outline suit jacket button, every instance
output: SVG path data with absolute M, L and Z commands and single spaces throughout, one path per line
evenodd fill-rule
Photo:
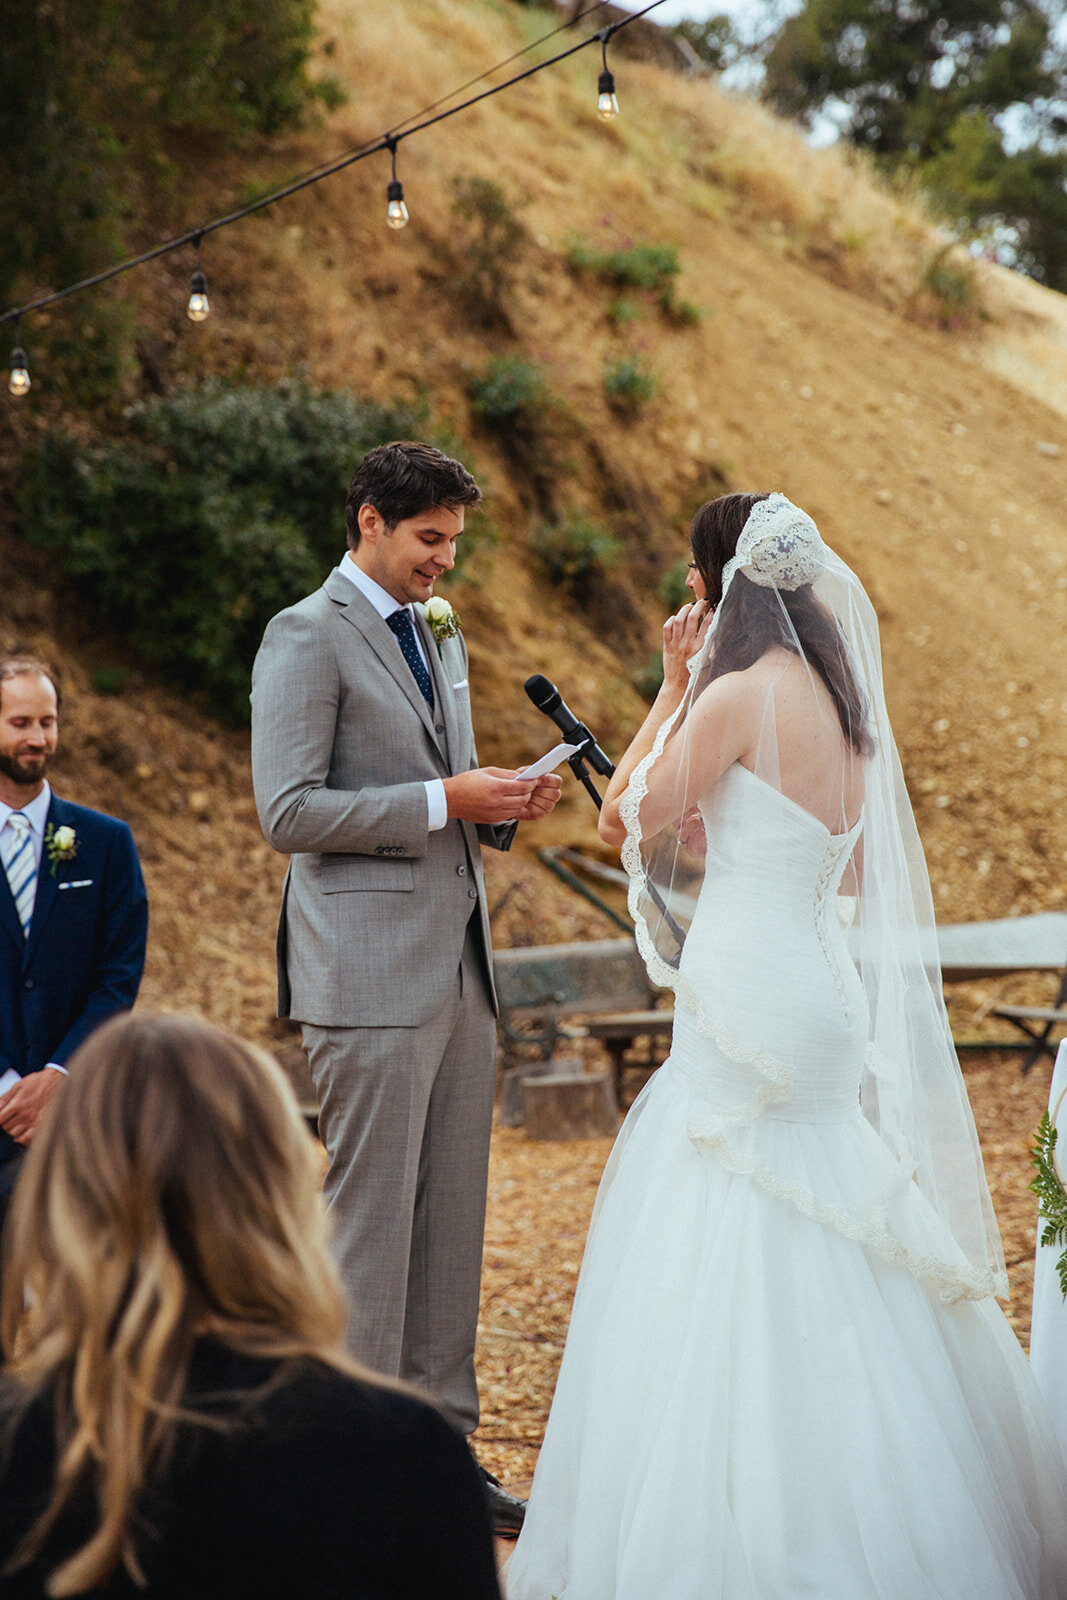
M 375 850 L 375 854 L 381 855 L 386 853 L 385 847 L 379 846 Z
M 469 898 L 473 899 L 477 899 L 477 893 L 476 889 L 472 888 L 468 890 L 468 894 Z
M 31 977 L 27 977 L 24 981 L 24 989 L 31 990 L 34 986 L 34 979 Z
M 435 726 L 435 730 L 438 735 L 444 734 L 445 730 L 445 725 L 442 723 L 436 723 Z
M 466 875 L 467 869 L 465 865 L 459 865 L 456 869 L 458 876 L 462 877 Z

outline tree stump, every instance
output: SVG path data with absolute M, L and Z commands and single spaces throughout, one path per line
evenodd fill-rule
M 525 1118 L 524 1080 L 565 1073 L 580 1073 L 582 1068 L 581 1058 L 575 1057 L 526 1062 L 518 1066 L 504 1069 L 500 1074 L 497 1099 L 500 1125 L 507 1127 L 523 1126 Z
M 618 1124 L 618 1107 L 611 1075 L 606 1071 L 593 1074 L 577 1072 L 558 1073 L 528 1078 L 523 1082 L 526 1133 L 531 1137 L 543 1140 L 564 1140 L 610 1136 L 616 1132 Z

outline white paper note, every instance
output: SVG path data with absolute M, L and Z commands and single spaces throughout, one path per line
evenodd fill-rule
M 550 772 L 578 751 L 582 747 L 563 742 L 558 744 L 538 760 L 517 773 L 519 778 L 538 778 Z

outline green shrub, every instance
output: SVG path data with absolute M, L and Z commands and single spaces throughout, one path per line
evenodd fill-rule
M 535 421 L 547 408 L 550 396 L 541 370 L 536 364 L 511 355 L 492 358 L 481 376 L 472 380 L 469 390 L 473 411 L 489 424 L 503 425 Z
M 941 248 L 924 263 L 920 275 L 921 286 L 933 297 L 944 315 L 950 318 L 965 317 L 974 311 L 978 298 L 976 275 L 972 264 L 968 258 L 962 256 L 953 243 Z
M 494 180 L 472 175 L 459 175 L 452 180 L 453 196 L 451 211 L 456 220 L 448 248 L 451 287 L 462 297 L 469 312 L 484 326 L 512 326 L 505 302 L 521 252 L 527 241 L 527 231 L 517 216 L 503 189 Z
M 290 383 L 273 390 L 233 387 L 214 381 L 130 409 L 127 434 L 86 443 L 56 429 L 27 451 L 17 489 L 17 510 L 23 535 L 56 554 L 57 566 L 76 583 L 79 595 L 132 650 L 179 690 L 206 690 L 213 712 L 230 721 L 247 721 L 250 666 L 267 620 L 319 584 L 345 548 L 343 507 L 346 485 L 360 456 L 374 445 L 424 429 L 426 419 L 416 409 L 383 407 L 342 392 L 318 392 Z
M 604 392 L 609 404 L 618 412 L 629 415 L 635 414 L 652 398 L 658 386 L 658 380 L 639 355 L 631 354 L 605 366 L 603 381 Z
M 684 560 L 678 560 L 664 574 L 658 587 L 658 594 L 670 613 L 675 613 L 684 604 L 693 598 L 686 581 L 689 573 L 689 563 Z
M 608 253 L 600 274 L 622 288 L 626 286 L 660 292 L 674 281 L 681 269 L 677 251 L 673 246 L 651 243 L 641 243 Z
M 564 246 L 564 259 L 568 267 L 575 272 L 588 271 L 599 272 L 600 267 L 605 258 L 604 253 L 598 250 L 580 235 L 569 232 L 565 237 Z
M 604 525 L 592 518 L 572 516 L 557 522 L 544 524 L 533 534 L 532 547 L 539 565 L 551 580 L 573 593 L 585 592 L 623 558 L 623 546 Z
M 660 297 L 660 305 L 665 315 L 677 324 L 684 326 L 695 326 L 703 322 L 707 314 L 706 308 L 686 299 L 675 300 L 672 288 L 663 292 Z
M 130 674 L 129 669 L 123 666 L 104 666 L 93 671 L 91 675 L 91 684 L 94 691 L 103 696 L 118 696 L 123 692 L 129 680 Z
M 606 310 L 606 317 L 617 327 L 621 327 L 637 319 L 639 315 L 639 309 L 635 301 L 628 297 L 622 296 L 608 303 Z
M 618 288 L 630 288 L 662 293 L 670 288 L 680 271 L 678 252 L 673 246 L 651 242 L 642 242 L 607 251 L 600 250 L 578 235 L 569 234 L 565 241 L 564 256 L 568 266 L 575 271 L 590 272 L 605 283 Z

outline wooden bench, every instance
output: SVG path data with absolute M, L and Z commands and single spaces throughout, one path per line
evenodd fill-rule
M 575 1037 L 576 1027 L 568 1027 L 565 1019 L 580 1020 L 580 1034 L 602 1040 L 610 1053 L 616 1090 L 620 1087 L 624 1056 L 637 1040 L 648 1039 L 651 1065 L 657 1041 L 669 1040 L 673 1019 L 671 1010 L 655 1009 L 652 1003 L 658 992 L 649 982 L 643 962 L 631 938 L 529 947 L 497 952 L 493 960 L 500 1011 L 499 1028 L 504 1066 L 510 1069 L 532 1059 L 549 1060 L 559 1038 Z
M 994 1008 L 994 1014 L 1015 1026 L 1032 1042 L 1024 1058 L 1021 1069 L 1025 1075 L 1045 1053 L 1055 1062 L 1059 1040 L 1053 1036 L 1055 1030 L 1067 1027 L 1067 966 L 1064 967 L 1055 1003 L 1050 1007 L 999 1005 Z
M 1021 971 L 1050 972 L 1059 976 L 1059 989 L 1052 1007 L 994 1005 L 992 1014 L 1016 1027 L 1028 1042 L 990 1041 L 991 1047 L 1026 1050 L 1020 1071 L 1027 1074 L 1043 1054 L 1055 1057 L 1054 1030 L 1067 1026 L 1067 968 L 1064 958 L 1067 947 L 1067 912 L 1046 912 L 979 923 L 943 926 L 936 931 L 943 980 L 947 983 L 1002 976 Z

